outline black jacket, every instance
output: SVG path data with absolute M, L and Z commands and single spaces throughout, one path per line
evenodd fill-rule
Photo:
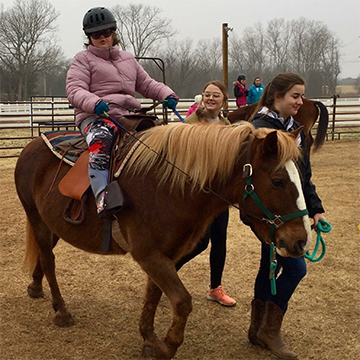
M 316 187 L 311 181 L 312 172 L 308 154 L 306 149 L 305 142 L 305 135 L 303 131 L 301 131 L 301 143 L 302 151 L 303 155 L 301 159 L 298 163 L 299 168 L 302 174 L 302 184 L 304 196 L 306 203 L 307 209 L 309 212 L 309 216 L 312 217 L 317 213 L 324 213 L 325 211 L 322 206 L 322 202 L 316 192 Z M 252 121 L 253 125 L 257 128 L 263 127 L 272 128 L 277 130 L 281 130 L 286 131 L 286 129 L 284 125 L 279 119 L 273 118 L 268 115 L 261 114 L 257 114 Z M 287 131 L 293 131 L 301 126 L 298 122 L 294 121 L 293 125 Z

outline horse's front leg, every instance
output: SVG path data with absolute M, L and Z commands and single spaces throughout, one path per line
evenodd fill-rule
M 192 309 L 191 297 L 179 278 L 176 271 L 173 261 L 161 254 L 154 255 L 138 261 L 141 266 L 148 275 L 153 281 L 148 282 L 145 304 L 142 316 L 140 331 L 148 337 L 144 346 L 145 354 L 159 358 L 166 359 L 170 359 L 174 357 L 179 346 L 183 343 L 184 337 L 184 331 L 187 319 Z M 159 342 L 154 332 L 153 325 L 156 308 L 161 296 L 161 290 L 162 290 L 169 299 L 171 305 L 173 316 L 173 320 L 165 338 L 164 342 Z M 157 284 L 160 290 L 157 287 L 153 282 Z
M 160 342 L 154 331 L 154 321 L 156 310 L 162 295 L 161 289 L 153 282 L 148 275 L 147 282 L 145 292 L 144 304 L 140 320 L 139 327 L 140 332 L 144 340 L 143 350 L 143 354 L 148 357 L 152 356 L 154 348 L 161 347 Z

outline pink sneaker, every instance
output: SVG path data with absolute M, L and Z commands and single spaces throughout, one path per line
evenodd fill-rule
M 208 294 L 207 295 L 207 299 L 211 301 L 215 301 L 221 304 L 222 305 L 230 307 L 236 305 L 236 300 L 228 296 L 224 290 L 221 285 L 214 289 L 210 289 Z

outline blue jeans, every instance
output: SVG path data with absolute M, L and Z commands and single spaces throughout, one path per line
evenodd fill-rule
M 262 243 L 260 266 L 258 274 L 255 283 L 255 298 L 264 301 L 271 301 L 278 305 L 285 313 L 287 309 L 288 303 L 297 286 L 305 275 L 307 271 L 305 259 L 303 257 L 299 258 L 282 257 L 278 253 L 276 256 L 277 261 L 276 276 L 277 276 L 281 268 L 283 270 L 276 280 L 276 286 L 277 294 L 273 296 L 271 293 L 271 289 L 269 277 L 270 261 L 270 249 L 269 245 Z

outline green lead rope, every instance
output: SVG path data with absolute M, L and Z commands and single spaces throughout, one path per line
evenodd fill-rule
M 269 276 L 271 287 L 271 293 L 273 296 L 276 295 L 276 278 L 275 273 L 277 265 L 276 254 L 276 249 L 274 243 L 275 242 L 272 242 L 270 248 L 270 271 Z
M 331 224 L 324 220 L 319 220 L 318 224 L 317 225 L 317 238 L 315 247 L 313 253 L 310 255 L 308 251 L 304 256 L 307 259 L 312 262 L 317 262 L 321 260 L 324 256 L 326 251 L 326 247 L 325 242 L 322 236 L 322 233 L 326 233 L 330 232 L 332 228 Z M 320 243 L 322 246 L 322 251 L 320 255 L 316 258 L 316 256 Z
M 326 251 L 326 247 L 325 242 L 321 234 L 322 233 L 326 233 L 330 232 L 332 228 L 331 224 L 324 220 L 320 220 L 317 225 L 317 238 L 315 247 L 313 253 L 310 255 L 308 251 L 304 256 L 307 259 L 312 262 L 317 262 L 321 260 L 324 256 Z M 270 248 L 270 269 L 269 276 L 271 287 L 271 293 L 274 297 L 276 294 L 276 278 L 275 273 L 277 265 L 276 256 L 276 251 L 274 243 L 272 241 Z M 320 243 L 322 246 L 322 252 L 316 259 L 316 255 L 318 251 Z

